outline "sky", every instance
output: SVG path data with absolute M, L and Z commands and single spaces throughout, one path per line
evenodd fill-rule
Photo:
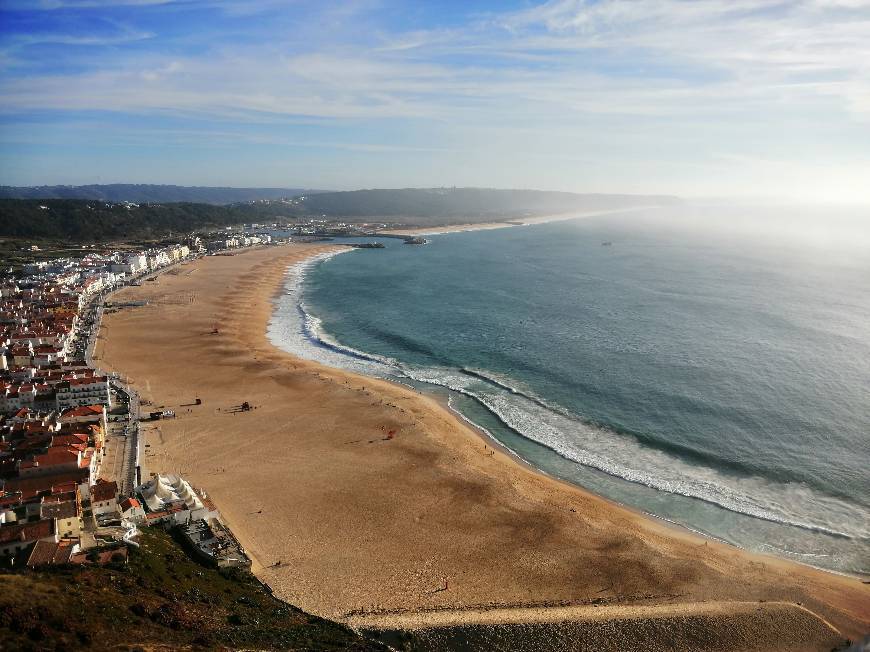
M 486 186 L 593 192 L 667 193 L 688 197 L 728 197 L 870 204 L 870 0 L 553 0 L 549 2 L 472 0 L 311 2 L 287 0 L 0 0 L 0 184 L 172 183 L 181 185 L 302 187 L 328 189 L 379 187 Z

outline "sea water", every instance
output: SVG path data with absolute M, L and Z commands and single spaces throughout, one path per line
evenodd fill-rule
M 447 394 L 451 407 L 535 467 L 631 507 L 739 546 L 846 573 L 870 574 L 870 249 L 863 214 L 844 212 L 837 221 L 829 215 L 717 206 L 684 206 L 493 230 L 430 235 L 424 247 L 382 238 L 387 247 L 322 256 L 292 271 L 270 327 L 272 339 L 293 354 Z

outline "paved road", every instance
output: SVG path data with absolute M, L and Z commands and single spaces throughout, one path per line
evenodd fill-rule
M 110 385 L 120 403 L 127 401 L 127 412 L 125 421 L 115 422 L 106 437 L 106 455 L 103 463 L 109 466 L 100 470 L 100 477 L 117 482 L 120 494 L 128 496 L 133 494 L 141 479 L 137 474 L 137 469 L 143 460 L 144 437 L 139 426 L 140 412 L 140 400 L 138 394 L 116 374 L 104 372 L 95 362 L 93 356 L 100 328 L 105 299 L 118 289 L 153 278 L 195 258 L 185 260 L 132 278 L 120 287 L 104 291 L 90 298 L 80 310 L 81 317 L 74 340 L 73 353 L 74 359 L 82 360 L 89 366 L 110 378 Z
M 105 297 L 110 296 L 115 290 L 109 290 L 91 298 L 82 310 L 81 330 L 77 335 L 75 353 L 82 352 L 82 357 L 87 365 L 110 377 L 110 386 L 115 396 L 115 403 L 126 404 L 127 409 L 125 420 L 112 423 L 106 438 L 106 455 L 102 463 L 108 467 L 100 469 L 100 477 L 117 482 L 120 496 L 131 496 L 138 485 L 137 468 L 139 461 L 139 428 L 140 406 L 138 394 L 115 374 L 102 371 L 93 358 L 93 354 L 99 333 L 103 313 Z M 150 277 L 169 268 L 147 275 Z

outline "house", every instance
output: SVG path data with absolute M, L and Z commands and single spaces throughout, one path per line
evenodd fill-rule
M 72 554 L 78 551 L 79 545 L 72 542 L 66 541 L 56 542 L 41 540 L 36 542 L 28 558 L 26 565 L 31 568 L 35 568 L 40 566 L 64 564 L 70 563 L 70 558 Z
M 77 406 L 63 411 L 58 419 L 62 423 L 105 423 L 106 415 L 105 405 L 96 404 L 95 405 Z
M 46 541 L 57 543 L 59 539 L 56 532 L 54 520 L 41 520 L 36 522 L 7 525 L 0 527 L 0 556 L 15 556 L 25 551 L 38 541 Z
M 28 477 L 20 477 L 6 478 L 4 486 L 5 494 L 16 504 L 34 502 L 38 503 L 43 496 L 66 496 L 66 499 L 74 500 L 76 486 L 87 478 L 87 472 L 81 469 L 61 474 L 45 476 L 39 475 Z
M 95 441 L 102 445 L 104 438 L 104 434 L 107 430 L 107 414 L 105 406 L 97 404 L 98 405 L 83 405 L 67 409 L 60 414 L 58 420 L 61 424 L 74 423 L 95 424 L 101 431 L 96 436 Z
M 134 498 L 126 498 L 121 501 L 119 508 L 120 508 L 122 519 L 136 523 L 140 523 L 145 521 L 146 517 L 145 511 L 138 499 Z
M 78 446 L 49 446 L 44 453 L 34 455 L 29 459 L 21 461 L 18 468 L 19 475 L 23 477 L 35 475 L 49 475 L 66 473 L 81 468 L 87 468 L 87 465 L 83 465 L 84 453 Z
M 123 262 L 111 264 L 110 268 L 113 273 L 136 274 L 148 269 L 148 260 L 145 254 L 138 253 L 127 255 Z
M 58 409 L 63 410 L 72 407 L 101 404 L 112 407 L 108 378 L 104 376 L 92 376 L 94 377 L 72 378 L 58 383 L 56 387 L 56 399 Z
M 57 533 L 60 538 L 72 538 L 77 539 L 81 536 L 82 526 L 81 514 L 78 505 L 72 501 L 64 502 L 43 502 L 41 506 L 40 515 L 42 519 L 56 519 L 56 529 Z
M 92 513 L 96 516 L 101 514 L 114 513 L 118 513 L 118 503 L 117 501 L 118 489 L 116 482 L 99 479 L 96 483 L 89 488 Z

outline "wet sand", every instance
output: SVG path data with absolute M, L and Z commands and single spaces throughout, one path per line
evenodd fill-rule
M 497 607 L 531 615 L 542 609 L 603 605 L 630 607 L 656 606 L 729 623 L 747 635 L 769 633 L 772 617 L 762 609 L 747 612 L 746 602 L 782 602 L 785 609 L 809 611 L 828 621 L 793 633 L 811 649 L 831 649 L 831 639 L 858 636 L 870 629 L 870 587 L 860 581 L 745 552 L 667 526 L 535 472 L 484 443 L 475 432 L 432 399 L 401 386 L 300 360 L 274 347 L 265 336 L 275 296 L 282 291 L 287 266 L 330 248 L 322 245 L 293 245 L 201 259 L 143 285 L 118 292 L 116 300 L 147 300 L 150 304 L 105 315 L 97 352 L 100 364 L 127 376 L 145 398 L 179 413 L 176 420 L 159 422 L 148 436 L 146 469 L 183 473 L 196 487 L 204 487 L 255 561 L 255 572 L 286 601 L 317 614 L 381 628 L 390 620 L 447 610 L 476 623 L 480 613 Z M 248 413 L 236 411 L 244 400 L 256 408 Z

